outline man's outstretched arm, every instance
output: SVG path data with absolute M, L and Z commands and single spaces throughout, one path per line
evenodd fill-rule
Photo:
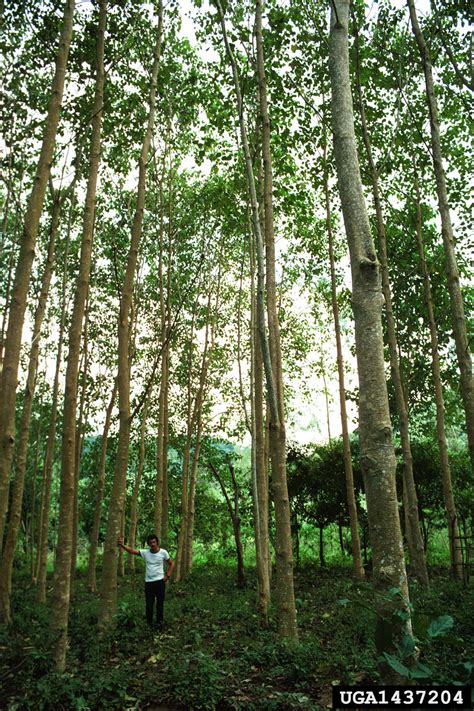
M 119 538 L 116 544 L 128 553 L 134 555 L 139 555 L 140 551 L 124 544 L 124 540 L 123 538 Z

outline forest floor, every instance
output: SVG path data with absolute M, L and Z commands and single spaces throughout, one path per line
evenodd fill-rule
M 183 709 L 241 709 L 246 711 L 280 709 L 328 709 L 331 704 L 332 684 L 380 684 L 374 640 L 375 619 L 373 591 L 368 584 L 357 584 L 350 579 L 350 568 L 344 566 L 323 568 L 307 563 L 294 573 L 300 642 L 293 647 L 277 642 L 273 609 L 269 628 L 262 629 L 255 611 L 254 571 L 250 570 L 247 589 L 236 588 L 234 568 L 209 563 L 196 569 L 185 583 L 168 587 L 165 609 L 166 627 L 160 634 L 152 634 L 145 625 L 142 571 L 120 579 L 118 626 L 106 639 L 97 639 L 98 596 L 87 592 L 84 578 L 78 574 L 71 614 L 67 673 L 53 673 L 47 645 L 49 610 L 35 603 L 35 591 L 24 576 L 18 575 L 13 600 L 13 625 L 0 633 L 0 708 L 16 709 L 149 709 L 153 711 L 179 711 Z M 474 580 L 468 588 L 453 583 L 445 569 L 431 570 L 432 588 L 427 593 L 412 585 L 411 595 L 415 611 L 414 628 L 421 651 L 420 659 L 431 675 L 421 683 L 471 683 L 474 658 Z M 426 638 L 426 631 L 434 619 L 450 614 L 455 624 L 441 639 Z

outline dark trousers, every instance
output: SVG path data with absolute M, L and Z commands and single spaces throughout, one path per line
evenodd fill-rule
M 151 625 L 153 621 L 153 610 L 155 598 L 156 598 L 157 605 L 156 618 L 157 624 L 161 624 L 163 621 L 163 616 L 165 592 L 165 583 L 163 579 L 150 582 L 145 582 L 146 617 L 148 624 Z

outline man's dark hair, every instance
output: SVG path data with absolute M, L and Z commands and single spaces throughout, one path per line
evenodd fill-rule
M 147 538 L 147 542 L 149 545 L 152 540 L 157 540 L 155 541 L 159 542 L 159 538 L 158 537 L 156 534 L 150 534 Z

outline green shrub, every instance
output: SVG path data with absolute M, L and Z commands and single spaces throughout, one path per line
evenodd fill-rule
M 174 701 L 183 705 L 190 709 L 213 710 L 221 699 L 224 691 L 224 675 L 220 664 L 213 656 L 201 651 L 187 653 L 183 652 L 180 656 L 174 658 L 171 664 L 165 664 L 164 675 Z

